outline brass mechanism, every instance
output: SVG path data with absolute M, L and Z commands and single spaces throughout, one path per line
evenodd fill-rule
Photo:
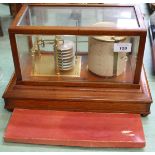
M 59 37 L 58 35 L 53 39 L 42 39 L 38 37 L 36 37 L 32 48 L 31 49 L 32 62 L 33 72 L 32 74 L 36 76 L 50 76 L 54 75 L 61 76 L 67 76 L 80 77 L 81 57 L 78 57 L 80 56 L 75 57 L 74 47 L 74 43 L 73 42 L 68 40 L 63 40 L 60 35 Z M 54 55 L 53 53 L 49 54 L 43 54 L 40 49 L 45 47 L 47 44 L 52 45 L 54 50 Z

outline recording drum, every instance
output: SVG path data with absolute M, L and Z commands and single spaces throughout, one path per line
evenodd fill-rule
M 93 73 L 100 76 L 110 77 L 114 76 L 118 76 L 123 73 L 126 68 L 127 58 L 127 56 L 125 52 L 114 52 L 114 43 L 123 43 L 128 41 L 127 37 L 121 36 L 91 36 L 89 37 L 88 46 L 88 69 Z M 115 23 L 109 22 L 99 22 L 92 26 L 101 27 L 115 27 Z

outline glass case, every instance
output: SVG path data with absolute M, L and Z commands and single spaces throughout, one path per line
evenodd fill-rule
M 119 82 L 132 83 L 134 82 L 134 78 L 136 66 L 138 50 L 139 42 L 139 36 L 111 36 L 101 35 L 103 36 L 96 35 L 89 36 L 73 35 L 34 35 L 16 34 L 17 51 L 18 51 L 20 67 L 21 69 L 22 80 L 35 81 L 63 81 L 102 82 L 106 81 L 113 82 Z M 101 23 L 104 24 L 104 22 Z
M 17 75 L 18 75 L 17 79 L 24 81 L 60 82 L 74 82 L 75 84 L 80 82 L 87 83 L 93 83 L 100 84 L 104 82 L 121 83 L 133 84 L 134 83 L 139 84 L 140 72 L 142 64 L 142 58 L 144 50 L 144 45 L 139 45 L 146 41 L 145 40 L 146 31 L 139 15 L 139 13 L 134 6 L 125 6 L 117 7 L 119 6 L 96 5 L 69 5 L 65 6 L 61 5 L 57 6 L 58 5 L 31 5 L 21 9 L 22 16 L 18 17 L 10 29 L 10 33 L 14 35 L 16 49 L 13 49 L 14 53 L 16 56 L 19 64 L 15 65 Z
M 143 59 L 146 36 L 146 28 L 140 11 L 137 6 L 129 5 L 85 4 L 29 4 L 22 7 L 9 29 L 10 40 L 14 62 L 15 70 L 15 74 L 4 96 L 5 101 L 7 102 L 6 107 L 9 109 L 16 107 L 65 110 L 84 111 L 124 112 L 148 114 L 151 101 L 151 97 L 143 68 Z

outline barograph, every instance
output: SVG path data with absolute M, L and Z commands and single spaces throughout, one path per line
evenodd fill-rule
M 29 4 L 23 6 L 12 23 L 9 29 L 9 33 L 12 52 L 14 63 L 15 71 L 3 96 L 5 103 L 5 109 L 12 110 L 15 108 L 38 109 L 45 109 L 71 111 L 82 111 L 116 113 L 135 113 L 145 115 L 150 114 L 150 106 L 152 101 L 143 65 L 143 58 L 147 31 L 140 11 L 137 6 L 131 5 L 117 5 L 95 4 Z

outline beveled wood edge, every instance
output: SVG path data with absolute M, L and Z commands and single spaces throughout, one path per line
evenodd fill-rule
M 135 110 L 127 108 L 126 110 L 122 109 L 124 110 L 115 109 L 115 108 L 110 110 L 100 109 L 90 109 L 72 108 L 65 108 L 67 107 L 62 108 L 51 106 L 51 104 L 48 104 L 49 101 L 45 101 L 44 105 L 45 105 L 44 107 L 40 106 L 37 107 L 36 103 L 41 100 L 31 101 L 33 100 L 25 100 L 25 101 L 27 104 L 23 106 L 22 106 L 24 102 L 22 101 L 24 100 L 16 99 L 5 99 L 4 98 L 5 102 L 4 108 L 11 112 L 15 109 L 31 109 L 44 110 L 48 110 L 65 111 L 82 112 L 89 112 L 106 113 L 126 113 L 139 114 L 144 117 L 149 115 L 150 113 L 150 104 L 146 103 L 142 104 L 140 103 L 136 104 L 136 106 L 140 104 L 142 109 L 140 111 L 138 106 Z M 124 103 L 131 107 L 132 105 L 135 106 L 135 103 Z M 112 105 L 113 105 L 117 104 L 118 106 L 121 104 L 116 103 L 112 103 Z M 34 103 L 36 104 L 33 106 L 31 106 L 33 102 Z M 122 102 L 121 105 L 123 104 Z M 77 104 L 79 104 L 78 102 Z M 82 104 L 81 102 L 80 104 Z M 31 103 L 28 103 L 29 102 Z

